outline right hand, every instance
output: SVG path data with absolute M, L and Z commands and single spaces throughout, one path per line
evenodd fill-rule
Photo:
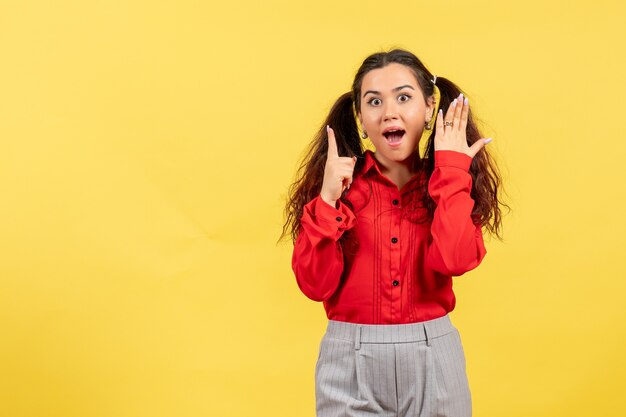
M 356 162 L 356 157 L 339 157 L 336 140 L 333 129 L 327 126 L 328 148 L 327 160 L 325 166 L 324 177 L 320 197 L 326 202 L 334 207 L 344 191 L 349 188 L 352 182 L 353 173 Z

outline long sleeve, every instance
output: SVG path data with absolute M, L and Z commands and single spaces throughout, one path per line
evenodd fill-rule
M 431 227 L 432 241 L 428 247 L 426 262 L 432 269 L 449 276 L 459 276 L 479 265 L 486 253 L 480 224 L 475 224 L 470 216 L 475 203 L 470 194 L 472 186 L 472 178 L 469 172 L 472 158 L 464 153 L 450 150 L 437 150 L 435 154 L 435 167 L 428 184 L 428 192 L 437 205 Z
M 339 285 L 344 265 L 342 248 L 338 241 L 345 231 L 354 226 L 356 219 L 352 211 L 339 199 L 337 209 L 326 203 L 319 195 L 304 206 L 301 221 L 301 229 L 295 242 L 292 259 L 292 267 L 299 287 L 306 296 L 315 301 L 323 301 L 331 297 Z

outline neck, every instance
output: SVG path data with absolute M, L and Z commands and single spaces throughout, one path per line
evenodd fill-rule
M 409 181 L 412 176 L 417 173 L 417 169 L 413 169 L 417 158 L 419 158 L 417 151 L 405 160 L 399 161 L 390 160 L 376 152 L 374 155 L 376 159 L 381 165 L 381 172 L 397 185 L 400 188 Z

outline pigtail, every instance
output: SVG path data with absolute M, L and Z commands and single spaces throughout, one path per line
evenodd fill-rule
M 487 147 L 484 147 L 473 157 L 469 172 L 472 178 L 472 184 L 471 197 L 476 201 L 471 215 L 474 223 L 483 225 L 493 234 L 501 239 L 501 206 L 511 208 L 499 199 L 499 190 L 501 186 L 501 178 L 498 168 Z M 453 100 L 458 97 L 460 93 L 466 94 L 453 82 L 438 75 L 436 82 L 440 92 L 440 107 L 445 115 Z M 435 155 L 434 140 L 436 133 L 436 125 L 434 124 L 432 133 L 427 144 L 423 161 L 423 167 L 427 173 L 426 178 L 430 178 L 434 169 Z M 467 130 L 466 134 L 468 146 L 472 146 L 476 141 L 483 138 L 470 106 L 468 117 Z M 435 203 L 427 192 L 423 196 L 423 205 L 428 207 L 432 217 L 435 207 Z
M 357 163 L 354 170 L 355 174 L 363 163 L 363 148 L 359 136 L 358 128 L 353 113 L 353 99 L 352 92 L 348 92 L 341 95 L 333 105 L 327 117 L 313 138 L 297 171 L 295 181 L 289 188 L 289 196 L 285 209 L 285 215 L 286 219 L 280 239 L 290 233 L 293 243 L 299 234 L 301 226 L 299 221 L 302 215 L 304 205 L 320 194 L 323 182 L 325 166 L 328 152 L 328 135 L 326 131 L 326 125 L 330 125 L 334 130 L 339 155 L 348 157 L 357 156 Z M 342 202 L 348 202 L 342 198 Z
M 438 75 L 436 79 L 436 84 L 439 90 L 440 96 L 440 101 L 438 107 L 442 110 L 444 115 L 445 115 L 452 101 L 462 92 L 458 86 L 449 80 Z M 423 168 L 428 173 L 427 178 L 429 178 L 434 169 L 435 158 L 434 154 L 435 150 L 434 145 L 434 141 L 436 133 L 436 123 L 432 123 L 432 127 L 433 131 L 429 138 L 425 148 L 424 156 L 421 162 Z M 434 209 L 434 201 L 431 200 L 428 195 L 424 195 L 424 205 Z M 471 116 L 468 119 L 468 129 L 471 122 Z M 429 89 L 432 89 L 432 85 L 428 85 Z M 468 143 L 470 139 L 470 135 L 468 135 Z M 433 210 L 428 210 L 432 213 Z

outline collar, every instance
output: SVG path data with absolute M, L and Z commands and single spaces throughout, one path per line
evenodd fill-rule
M 382 173 L 379 166 L 378 165 L 378 161 L 375 159 L 374 154 L 371 150 L 367 149 L 366 149 L 364 153 L 365 157 L 365 162 L 361 172 L 362 172 L 363 175 L 367 174 L 370 170 L 370 169 L 375 168 L 377 172 L 381 175 L 382 175 Z
M 359 176 L 364 176 L 373 170 L 379 174 L 377 175 L 383 176 L 379 163 L 374 156 L 374 152 L 367 148 L 364 153 L 365 160 L 363 168 L 360 172 Z M 420 181 L 416 181 L 420 174 L 416 174 L 411 178 L 407 184 L 411 190 L 416 186 Z

